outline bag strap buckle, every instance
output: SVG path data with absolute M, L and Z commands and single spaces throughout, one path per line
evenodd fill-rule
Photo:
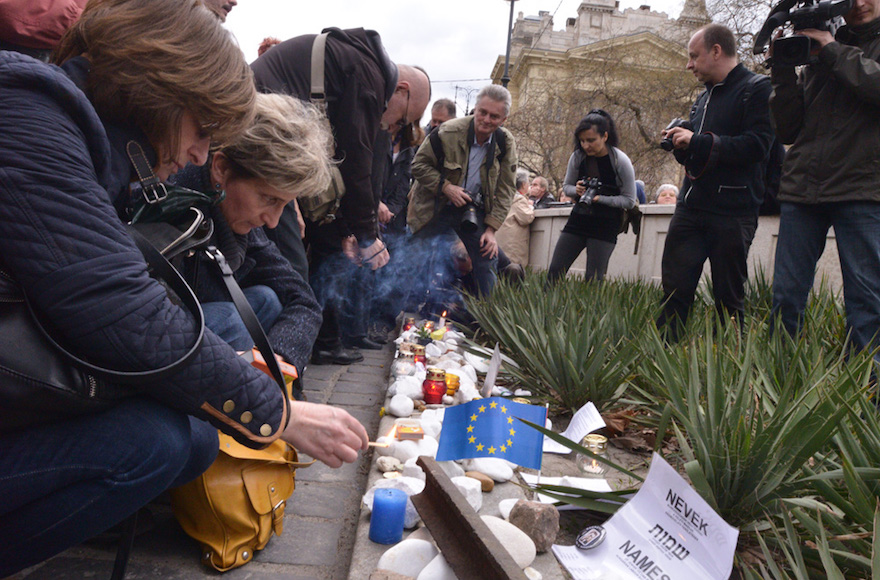
M 138 176 L 145 202 L 150 205 L 161 202 L 169 196 L 165 186 L 154 173 L 140 144 L 133 140 L 126 143 L 126 151 Z

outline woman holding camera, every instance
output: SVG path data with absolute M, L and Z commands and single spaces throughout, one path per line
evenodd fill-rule
M 195 0 L 91 0 L 58 48 L 58 68 L 21 55 L 0 50 L 0 258 L 3 277 L 16 282 L 33 307 L 52 323 L 53 336 L 79 357 L 101 366 L 122 371 L 151 371 L 180 360 L 195 342 L 199 331 L 192 317 L 169 298 L 167 290 L 153 278 L 113 204 L 124 207 L 138 177 L 126 152 L 140 148 L 152 173 L 164 180 L 188 163 L 204 164 L 210 142 L 228 143 L 252 123 L 256 90 L 241 51 L 213 14 Z M 287 399 L 270 377 L 252 367 L 211 331 L 205 331 L 199 352 L 168 377 L 138 386 L 100 384 L 82 400 L 103 400 L 102 406 L 51 413 L 11 407 L 9 373 L 0 374 L 0 533 L 0 578 L 33 565 L 118 523 L 170 487 L 191 481 L 209 466 L 218 452 L 217 428 L 256 449 L 280 438 L 333 467 L 355 460 L 368 441 L 364 428 L 346 411 Z
M 636 204 L 636 190 L 633 166 L 627 155 L 617 148 L 619 140 L 613 120 L 607 112 L 601 109 L 593 109 L 579 123 L 574 132 L 574 151 L 569 160 L 563 187 L 565 195 L 577 201 L 557 242 L 548 272 L 548 280 L 554 281 L 565 275 L 582 250 L 587 249 L 585 280 L 603 280 L 623 222 L 624 212 Z

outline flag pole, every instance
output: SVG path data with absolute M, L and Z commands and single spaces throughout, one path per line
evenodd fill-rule
M 546 403 L 545 404 L 545 426 L 549 413 L 549 402 L 548 402 Z M 543 471 L 539 468 L 537 476 L 536 485 L 540 485 L 541 471 Z

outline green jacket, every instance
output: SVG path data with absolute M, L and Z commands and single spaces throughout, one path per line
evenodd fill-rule
M 409 194 L 407 222 L 414 234 L 430 222 L 448 201 L 441 189 L 446 182 L 459 186 L 466 174 L 469 155 L 468 130 L 473 122 L 473 115 L 444 122 L 438 130 L 444 153 L 443 167 L 438 167 L 438 162 L 429 139 L 425 139 L 415 156 L 412 166 L 414 184 Z M 485 224 L 497 231 L 504 222 L 515 193 L 515 176 L 517 160 L 514 138 L 508 130 L 502 127 L 506 140 L 506 151 L 499 161 L 497 144 L 491 163 L 487 159 L 480 171 L 486 210 Z

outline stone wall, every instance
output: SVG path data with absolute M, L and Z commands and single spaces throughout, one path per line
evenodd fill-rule
M 641 234 L 638 238 L 631 231 L 619 236 L 617 246 L 610 260 L 607 276 L 628 279 L 639 278 L 659 283 L 661 278 L 661 259 L 669 224 L 674 210 L 674 205 L 640 205 L 642 211 Z M 558 238 L 568 218 L 571 208 L 554 208 L 535 211 L 535 219 L 531 225 L 529 264 L 533 269 L 544 270 L 548 267 Z M 750 274 L 759 269 L 764 271 L 768 279 L 772 277 L 779 220 L 777 216 L 764 216 L 759 219 L 759 224 L 749 257 Z M 836 291 L 842 290 L 842 282 L 834 232 L 830 230 L 825 249 L 818 264 L 815 287 L 824 283 Z M 586 254 L 582 253 L 569 271 L 569 275 L 584 275 Z M 710 269 L 707 261 L 703 274 L 708 276 Z

